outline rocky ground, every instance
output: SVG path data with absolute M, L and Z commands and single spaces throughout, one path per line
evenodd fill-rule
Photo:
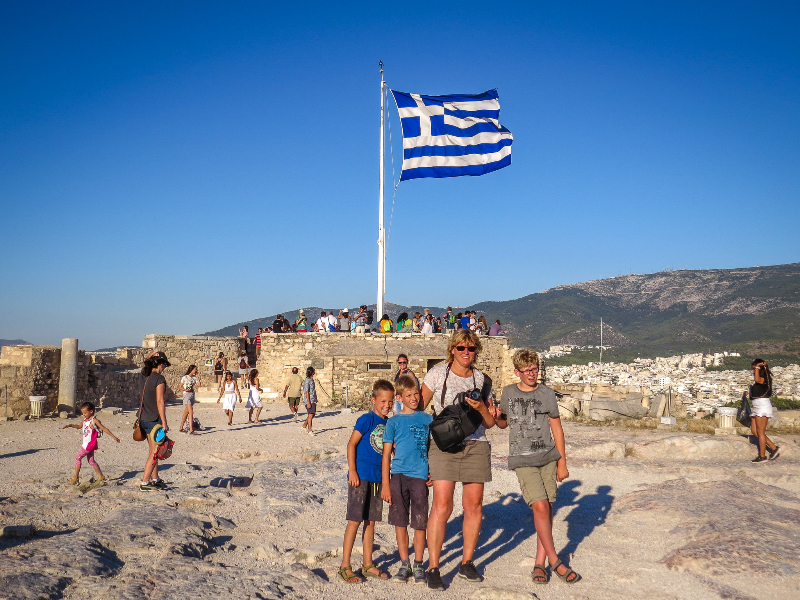
M 486 576 L 483 584 L 471 584 L 455 576 L 460 551 L 460 512 L 457 508 L 448 528 L 442 572 L 448 588 L 443 594 L 418 586 L 374 581 L 348 586 L 337 578 L 347 489 L 345 445 L 358 415 L 322 412 L 315 421 L 319 436 L 305 435 L 282 404 L 265 408 L 262 425 L 246 425 L 246 411 L 237 409 L 234 426 L 228 428 L 219 406 L 200 405 L 196 412 L 207 429 L 195 437 L 173 432 L 176 451 L 161 471 L 170 488 L 162 492 L 140 492 L 138 483 L 147 448 L 131 440 L 132 414 L 97 416 L 124 441 L 119 445 L 105 435 L 95 456 L 110 481 L 98 488 L 91 484 L 92 471 L 84 464 L 80 488 L 67 485 L 81 437 L 75 429 L 60 430 L 64 420 L 0 422 L 0 522 L 4 527 L 0 547 L 0 598 L 19 599 L 49 598 L 166 599 L 187 597 L 252 599 L 279 598 L 377 599 L 396 598 L 567 598 L 601 600 L 622 597 L 652 599 L 797 599 L 800 589 L 800 437 L 776 436 L 783 455 L 771 463 L 751 465 L 755 450 L 746 438 L 565 423 L 571 477 L 561 485 L 555 508 L 555 536 L 559 551 L 584 578 L 572 587 L 556 579 L 544 587 L 531 582 L 535 537 L 530 511 L 521 500 L 515 475 L 506 469 L 507 434 L 498 430 L 491 431 L 495 480 L 486 487 L 483 526 L 475 563 Z M 393 529 L 383 522 L 377 526 L 378 564 L 394 573 L 399 563 Z M 169 407 L 168 420 L 175 427 L 182 407 Z M 353 567 L 361 567 L 361 555 L 354 554 Z

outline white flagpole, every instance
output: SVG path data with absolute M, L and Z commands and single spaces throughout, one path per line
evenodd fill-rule
M 386 254 L 385 241 L 384 216 L 384 171 L 385 135 L 384 130 L 385 110 L 384 91 L 385 83 L 383 77 L 383 64 L 380 60 L 381 86 L 380 91 L 381 97 L 380 138 L 380 155 L 379 166 L 380 170 L 379 185 L 379 222 L 378 243 L 379 247 L 378 262 L 378 282 L 377 301 L 375 321 L 379 322 L 384 313 L 385 277 Z

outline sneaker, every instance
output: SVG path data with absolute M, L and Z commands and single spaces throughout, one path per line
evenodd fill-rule
M 759 457 L 761 456 L 757 457 L 750 462 L 755 463 L 759 463 L 768 461 L 768 458 L 766 457 Z
M 406 562 L 402 563 L 398 571 L 391 579 L 392 582 L 399 583 L 406 583 L 411 576 L 412 572 L 410 563 Z
M 477 571 L 474 565 L 473 561 L 468 561 L 459 567 L 458 575 L 461 577 L 466 579 L 471 582 L 482 582 L 483 578 Z
M 315 436 L 317 435 L 317 432 L 313 431 L 308 431 L 309 436 L 310 435 Z
M 414 584 L 426 585 L 426 575 L 425 571 L 423 567 L 423 563 L 419 562 L 415 562 L 413 568 L 413 574 Z
M 445 587 L 440 574 L 439 568 L 432 568 L 427 571 L 426 581 L 428 589 L 442 591 L 446 588 Z
M 152 485 L 157 489 L 167 489 L 167 484 L 161 479 L 159 478 L 155 480 L 151 480 L 150 483 Z
M 147 482 L 149 483 L 144 483 L 140 484 L 140 488 L 138 488 L 142 491 L 157 491 L 160 489 L 152 482 Z
M 773 460 L 777 458 L 778 458 L 780 451 L 780 446 L 776 445 L 773 451 L 767 448 L 768 458 L 768 460 Z

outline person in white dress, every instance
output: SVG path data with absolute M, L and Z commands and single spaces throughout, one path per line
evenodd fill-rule
M 249 408 L 248 423 L 253 423 L 260 424 L 259 416 L 263 406 L 263 404 L 260 398 L 260 394 L 264 390 L 259 386 L 258 369 L 254 369 L 250 372 L 249 379 L 250 386 L 249 391 L 248 400 L 245 405 L 246 408 Z M 253 409 L 257 409 L 255 420 L 253 420 Z
M 223 410 L 228 417 L 228 426 L 232 425 L 232 419 L 235 408 L 237 397 L 239 402 L 242 402 L 241 394 L 236 381 L 233 377 L 232 372 L 226 370 L 225 379 L 217 402 L 218 404 L 222 399 L 224 394 Z

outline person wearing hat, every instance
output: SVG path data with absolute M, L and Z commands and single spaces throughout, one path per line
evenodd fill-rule
M 156 426 L 162 426 L 165 434 L 170 430 L 166 421 L 165 402 L 166 380 L 162 374 L 166 367 L 172 366 L 163 352 L 153 352 L 146 358 L 140 375 L 142 392 L 142 398 L 141 409 L 138 415 L 140 426 L 147 437 L 148 447 L 148 454 L 139 490 L 150 491 L 164 489 L 167 485 L 158 477 L 158 460 L 156 455 L 157 445 L 150 434 Z
M 295 323 L 298 333 L 303 333 L 307 332 L 307 319 L 303 310 L 299 310 L 299 315 Z
M 345 308 L 340 310 L 338 318 L 339 324 L 339 331 L 349 333 L 350 331 L 350 321 L 349 312 L 347 308 Z

